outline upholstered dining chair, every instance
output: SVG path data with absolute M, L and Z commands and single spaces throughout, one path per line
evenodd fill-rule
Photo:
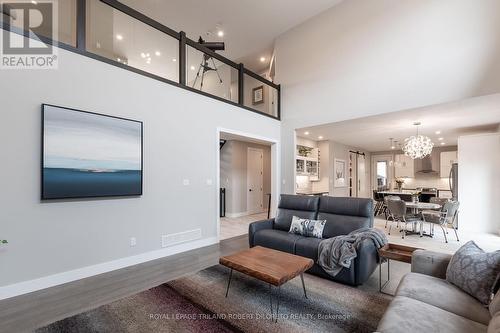
M 385 215 L 386 221 L 385 227 L 386 229 L 389 221 L 389 218 L 391 218 L 391 215 L 389 211 L 388 212 L 387 201 L 390 200 L 400 200 L 402 199 L 398 196 L 392 195 L 388 195 L 384 197 L 383 198 L 383 202 L 382 213 Z M 399 228 L 399 222 L 397 225 L 397 228 Z
M 421 214 L 411 214 L 407 212 L 406 202 L 402 200 L 398 200 L 388 199 L 387 202 L 387 208 L 391 218 L 395 222 L 402 223 L 404 226 L 404 230 L 402 227 L 401 230 L 403 233 L 402 238 L 405 239 L 408 229 L 408 224 L 412 224 L 415 230 L 415 225 L 422 223 L 422 218 Z M 390 225 L 388 234 L 390 235 L 392 225 Z
M 459 201 L 449 201 L 447 200 L 442 206 L 441 210 L 437 211 L 423 211 L 422 214 L 423 218 L 423 222 L 430 223 L 430 232 L 433 236 L 433 225 L 439 225 L 443 232 L 444 237 L 447 244 L 448 242 L 447 236 L 448 230 L 447 232 L 448 225 L 451 225 L 456 235 L 457 241 L 459 241 L 459 239 L 456 228 L 456 220 L 458 213 L 459 205 Z

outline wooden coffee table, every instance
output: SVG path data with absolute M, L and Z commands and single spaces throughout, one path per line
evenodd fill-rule
M 276 310 L 276 322 L 278 317 L 280 297 L 280 288 L 283 284 L 300 275 L 303 287 L 304 297 L 307 298 L 306 290 L 303 277 L 303 273 L 307 270 L 312 267 L 314 263 L 312 259 L 307 258 L 263 247 L 259 246 L 258 246 L 226 256 L 220 258 L 219 263 L 231 269 L 229 276 L 226 292 L 227 297 L 231 281 L 233 270 L 235 270 L 269 284 L 270 294 L 271 312 L 274 318 L 272 295 L 272 286 L 276 286 L 278 290 Z
M 390 259 L 411 264 L 413 252 L 419 248 L 389 243 L 383 247 L 378 250 L 380 258 L 379 265 L 379 292 L 383 293 L 383 290 L 390 280 Z M 382 258 L 387 259 L 387 281 L 382 285 Z

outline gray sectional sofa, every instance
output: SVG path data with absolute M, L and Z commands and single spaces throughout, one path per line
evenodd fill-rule
M 327 220 L 323 232 L 323 237 L 328 238 L 346 234 L 362 227 L 373 227 L 373 203 L 372 199 L 330 197 L 326 196 L 316 197 L 296 195 L 281 195 L 276 218 L 252 223 L 249 227 L 249 243 L 250 247 L 258 245 L 310 258 L 316 262 L 318 257 L 318 246 L 322 239 L 311 237 L 306 237 L 294 234 L 288 232 L 290 228 L 293 216 L 310 219 Z M 327 274 L 319 265 L 315 264 L 308 272 L 335 281 L 355 286 L 363 284 L 375 270 L 379 259 L 377 250 L 371 240 L 364 240 L 357 249 L 358 256 L 354 260 L 350 268 L 343 268 L 341 272 L 334 277 Z
M 483 332 L 494 333 L 500 333 L 500 293 L 498 292 L 489 308 L 485 307 L 477 300 L 445 280 L 447 267 L 452 255 L 423 250 L 418 250 L 413 253 L 411 272 L 405 275 L 398 286 L 395 297 L 380 322 L 377 331 L 383 333 L 391 333 L 402 332 L 406 333 L 421 332 L 437 332 L 478 333 Z

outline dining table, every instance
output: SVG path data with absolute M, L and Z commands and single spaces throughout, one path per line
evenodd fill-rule
M 440 210 L 442 206 L 441 205 L 437 203 L 417 202 L 406 202 L 406 207 L 412 209 L 414 214 L 418 214 L 420 210 L 420 212 L 424 210 Z M 418 233 L 414 228 L 414 230 L 407 233 L 412 234 L 419 234 L 421 237 L 424 236 L 432 237 L 432 233 L 427 234 L 423 231 L 423 227 L 424 221 L 423 221 L 421 222 L 420 223 L 420 230 Z

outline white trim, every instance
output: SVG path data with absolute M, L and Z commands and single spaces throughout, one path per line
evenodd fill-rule
M 281 163 L 280 165 L 281 158 L 280 143 L 279 139 L 273 139 L 254 134 L 241 131 L 219 127 L 216 128 L 216 140 L 214 140 L 216 147 L 216 164 L 215 179 L 216 207 L 215 211 L 217 224 L 217 240 L 220 241 L 220 211 L 219 213 L 220 201 L 219 193 L 220 185 L 220 136 L 221 132 L 255 139 L 271 143 L 271 195 L 272 199 L 271 206 L 271 212 L 273 212 L 278 203 L 278 195 L 281 187 L 280 183 L 281 175 Z
M 0 288 L 0 300 L 6 299 L 41 290 L 63 284 L 116 270 L 173 255 L 179 253 L 211 245 L 218 243 L 218 239 L 215 236 L 190 242 L 184 243 L 161 249 L 115 260 L 51 275 L 40 278 L 8 285 Z

